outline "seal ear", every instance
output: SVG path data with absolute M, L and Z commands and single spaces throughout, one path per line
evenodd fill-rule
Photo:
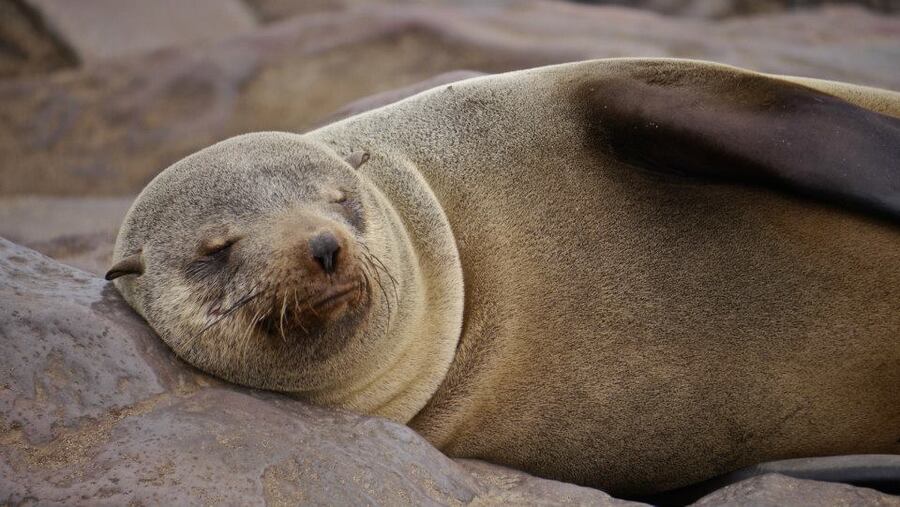
M 106 280 L 110 281 L 122 276 L 129 275 L 141 275 L 144 271 L 144 265 L 141 251 L 140 252 L 124 258 L 111 267 L 105 276 Z
M 350 154 L 345 160 L 349 165 L 355 169 L 357 169 L 368 161 L 370 157 L 368 152 L 363 151 L 359 150 L 361 151 L 356 151 Z
M 819 200 L 836 202 L 900 220 L 900 119 L 884 115 L 808 87 L 783 80 L 727 67 L 683 62 L 646 62 L 619 67 L 614 78 L 601 78 L 583 84 L 578 93 L 588 124 L 589 142 L 627 162 L 652 171 L 776 187 Z

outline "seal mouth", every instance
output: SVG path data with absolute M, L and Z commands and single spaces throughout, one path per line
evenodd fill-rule
M 340 304 L 347 302 L 355 298 L 358 294 L 363 285 L 359 281 L 353 283 L 344 285 L 327 290 L 321 295 L 310 303 L 309 307 L 314 310 L 325 310 L 333 308 Z
M 342 323 L 345 318 L 359 313 L 365 305 L 364 298 L 367 291 L 366 284 L 361 280 L 353 280 L 348 282 L 340 282 L 315 292 L 311 295 L 294 301 L 282 302 L 278 299 L 275 300 L 267 316 L 259 320 L 257 325 L 270 336 L 275 337 L 286 343 L 291 341 L 290 336 L 296 339 L 301 337 L 308 338 L 320 335 L 328 328 Z

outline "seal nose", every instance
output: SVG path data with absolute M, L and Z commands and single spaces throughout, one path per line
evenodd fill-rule
M 318 234 L 308 241 L 311 255 L 322 268 L 324 272 L 329 274 L 334 273 L 337 263 L 337 256 L 340 249 L 340 245 L 336 237 L 331 232 L 324 232 Z

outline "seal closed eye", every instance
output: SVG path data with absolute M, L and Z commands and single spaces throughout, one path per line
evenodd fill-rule
M 302 135 L 266 132 L 239 136 L 198 152 L 162 172 L 139 196 L 122 225 L 110 274 L 121 293 L 182 358 L 224 379 L 405 422 L 450 456 L 485 459 L 547 477 L 601 488 L 616 495 L 652 494 L 767 461 L 838 454 L 900 452 L 900 247 L 898 177 L 900 94 L 846 84 L 763 74 L 696 61 L 619 59 L 583 62 L 477 78 L 438 88 Z M 216 229 L 240 236 L 214 274 L 196 278 L 183 268 L 195 259 L 199 232 Z

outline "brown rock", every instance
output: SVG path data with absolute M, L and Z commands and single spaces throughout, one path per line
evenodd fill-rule
M 0 84 L 0 195 L 31 193 L 63 195 L 117 195 L 136 193 L 160 170 L 188 154 L 221 139 L 246 131 L 269 130 L 301 131 L 319 123 L 332 111 L 359 97 L 402 87 L 441 73 L 463 68 L 490 73 L 580 59 L 623 56 L 666 56 L 710 59 L 765 71 L 797 74 L 900 89 L 900 76 L 894 71 L 900 19 L 848 8 L 722 22 L 676 19 L 620 8 L 528 0 L 495 4 L 468 3 L 458 7 L 423 5 L 398 8 L 376 5 L 296 17 L 215 44 L 167 50 L 128 60 L 109 61 L 43 78 L 21 78 Z
M 487 505 L 530 504 L 633 505 L 591 489 L 540 479 L 502 467 L 465 461 L 460 465 L 442 455 L 409 428 L 384 420 L 312 407 L 283 396 L 231 386 L 202 374 L 179 361 L 122 300 L 109 283 L 51 260 L 0 238 L 0 332 L 3 353 L 0 357 L 0 504 L 181 505 L 209 504 L 272 505 L 322 504 L 335 505 Z
M 77 62 L 77 58 L 70 48 L 55 37 L 47 28 L 40 16 L 21 2 L 9 0 L 0 0 L 0 78 L 43 73 L 62 68 L 74 66 Z
M 245 0 L 247 4 L 257 15 L 260 20 L 264 22 L 270 22 L 294 16 L 326 12 L 332 12 L 344 10 L 353 4 L 355 0 Z
M 130 196 L 122 198 L 83 198 L 27 196 L 0 199 L 0 236 L 42 253 L 57 260 L 97 275 L 103 275 L 110 267 L 112 250 L 118 231 L 119 226 L 134 198 Z
M 567 0 L 579 3 L 599 5 L 618 5 L 638 9 L 647 10 L 667 15 L 716 19 L 720 18 L 792 11 L 836 4 L 857 5 L 881 12 L 900 12 L 900 0 Z M 371 0 L 245 0 L 258 13 L 261 19 L 268 22 L 293 16 L 319 12 L 344 10 Z M 462 4 L 464 0 L 391 0 L 395 4 Z M 491 4 L 508 3 L 518 0 L 466 0 L 469 4 L 490 2 Z
M 172 46 L 189 45 L 226 38 L 256 27 L 256 17 L 241 0 L 76 0 L 23 0 L 38 13 L 58 38 L 66 43 L 82 61 L 87 62 L 108 58 L 125 56 Z
M 742 507 L 746 506 L 767 507 L 845 506 L 900 506 L 900 497 L 888 495 L 874 490 L 842 484 L 830 483 L 793 478 L 777 474 L 766 474 L 742 481 L 725 487 L 698 500 L 692 506 L 729 506 Z

